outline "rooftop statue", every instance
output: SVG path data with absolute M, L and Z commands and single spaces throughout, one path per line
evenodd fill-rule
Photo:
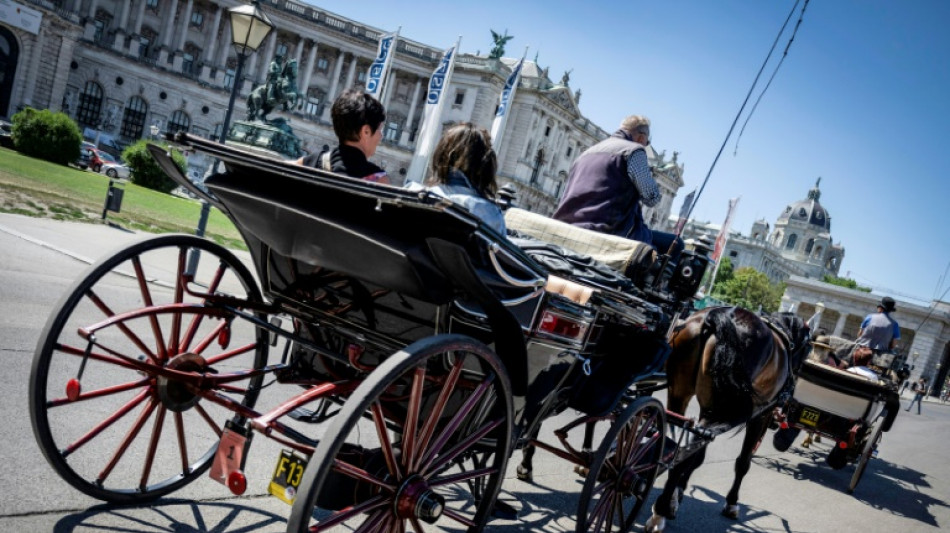
M 572 69 L 565 71 L 561 79 L 560 84 L 564 86 L 568 86 L 570 77 L 570 75 L 573 69 Z
M 266 122 L 268 113 L 281 105 L 285 111 L 292 109 L 297 103 L 299 96 L 297 85 L 297 63 L 294 58 L 282 65 L 283 58 L 276 55 L 269 68 L 266 84 L 255 87 L 248 96 L 247 103 L 247 120 L 259 119 Z
M 491 30 L 494 46 L 491 50 L 488 57 L 491 59 L 499 59 L 505 54 L 505 44 L 513 38 L 514 36 L 507 35 L 507 28 L 504 35 L 499 34 L 493 30 Z

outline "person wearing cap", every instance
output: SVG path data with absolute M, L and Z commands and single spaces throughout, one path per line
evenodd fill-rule
M 572 164 L 564 193 L 552 218 L 584 228 L 651 244 L 661 253 L 666 253 L 675 242 L 671 256 L 677 257 L 684 246 L 682 240 L 672 234 L 651 230 L 644 221 L 641 204 L 650 207 L 655 205 L 661 200 L 661 193 L 649 166 L 646 148 L 650 143 L 650 122 L 648 118 L 632 114 L 623 120 L 618 130 L 611 136 L 587 149 Z
M 874 354 L 893 351 L 900 336 L 899 323 L 890 316 L 896 309 L 894 300 L 890 297 L 884 297 L 877 307 L 877 312 L 869 315 L 862 321 L 855 344 L 870 348 Z

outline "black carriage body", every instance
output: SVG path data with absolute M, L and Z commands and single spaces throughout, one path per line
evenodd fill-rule
M 302 347 L 299 354 L 329 381 L 342 378 L 365 365 L 367 370 L 395 351 L 419 339 L 439 333 L 461 332 L 493 346 L 508 370 L 515 396 L 526 396 L 520 426 L 524 428 L 569 405 L 594 416 L 610 411 L 632 383 L 660 369 L 670 351 L 664 339 L 672 314 L 638 296 L 600 286 L 583 302 L 543 289 L 549 274 L 521 249 L 483 225 L 467 211 L 435 195 L 347 178 L 286 162 L 265 159 L 186 134 L 177 140 L 224 161 L 228 172 L 209 177 L 205 183 L 213 195 L 204 197 L 232 219 L 247 243 L 266 296 L 280 311 L 294 317 L 298 335 L 320 347 L 316 352 Z M 191 184 L 153 148 L 166 173 L 187 187 Z

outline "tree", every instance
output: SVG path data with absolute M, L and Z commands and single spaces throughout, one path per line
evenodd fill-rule
M 873 290 L 870 288 L 859 286 L 856 281 L 851 279 L 838 277 L 828 274 L 827 274 L 822 277 L 821 281 L 827 283 L 838 286 L 870 293 Z
M 750 267 L 742 267 L 735 271 L 732 278 L 727 281 L 716 284 L 713 293 L 715 297 L 734 305 L 752 310 L 757 310 L 761 307 L 763 311 L 774 312 L 778 310 L 785 287 L 784 282 L 771 283 L 766 275 Z
M 39 110 L 32 108 L 25 108 L 12 116 L 12 137 L 15 149 L 25 155 L 64 165 L 76 160 L 80 156 L 81 133 L 75 122 L 67 114 L 60 112 L 53 112 L 47 109 Z
M 131 169 L 132 181 L 139 185 L 166 193 L 171 192 L 178 184 L 170 179 L 161 168 L 146 147 L 150 143 L 154 143 L 154 141 L 141 140 L 123 150 L 122 158 Z M 173 160 L 184 175 L 187 170 L 187 163 L 185 158 L 178 150 L 171 150 Z M 167 149 L 168 145 L 164 143 L 157 143 Z

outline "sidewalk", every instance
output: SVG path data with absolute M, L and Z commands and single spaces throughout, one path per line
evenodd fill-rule
M 90 264 L 121 246 L 146 238 L 150 234 L 131 231 L 104 223 L 87 223 L 69 222 L 4 213 L 0 213 L 0 231 L 36 245 L 51 249 L 84 263 Z

